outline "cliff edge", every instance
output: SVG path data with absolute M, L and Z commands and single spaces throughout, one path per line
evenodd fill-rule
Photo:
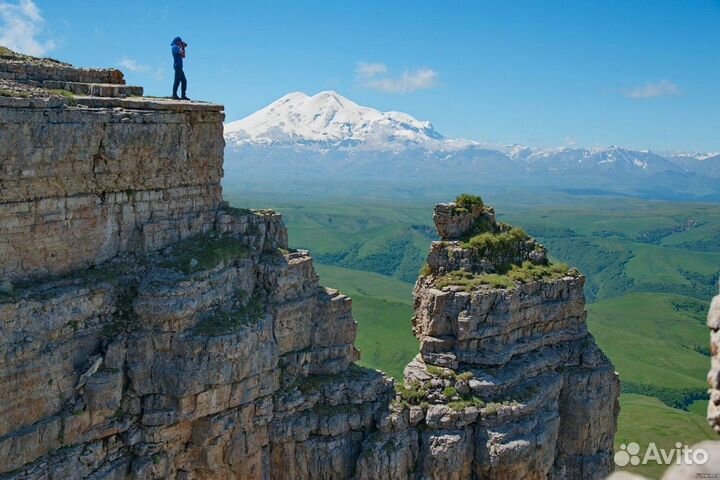
M 143 97 L 141 87 L 127 86 L 119 70 L 79 69 L 57 61 L 23 56 L 0 48 L 0 435 L 0 479 L 325 479 L 602 478 L 610 469 L 619 387 L 613 368 L 586 331 L 582 276 L 566 267 L 549 265 L 543 247 L 520 231 L 495 221 L 494 212 L 471 197 L 436 208 L 436 224 L 444 240 L 433 244 L 426 269 L 416 285 L 413 329 L 420 342 L 420 355 L 406 368 L 404 385 L 396 385 L 380 372 L 356 366 L 355 327 L 349 297 L 320 285 L 308 252 L 289 250 L 286 230 L 278 213 L 231 208 L 222 201 L 223 106 Z

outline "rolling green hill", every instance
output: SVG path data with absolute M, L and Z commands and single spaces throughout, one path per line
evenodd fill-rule
M 709 368 L 709 355 L 700 352 L 709 342 L 708 331 L 695 311 L 685 310 L 686 305 L 697 305 L 693 299 L 671 294 L 643 293 L 631 293 L 623 296 L 599 301 L 588 305 L 588 318 L 589 328 L 602 348 L 614 362 L 624 381 L 670 388 L 695 387 L 704 392 L 706 388 L 705 374 Z
M 316 267 L 322 284 L 335 287 L 352 297 L 354 317 L 358 323 L 358 336 L 355 344 L 361 352 L 361 364 L 381 370 L 398 379 L 402 379 L 404 366 L 418 353 L 418 343 L 411 331 L 411 318 L 413 313 L 411 295 L 412 285 L 408 283 L 373 273 L 317 264 Z
M 640 444 L 643 448 L 651 442 L 655 442 L 658 448 L 672 449 L 678 441 L 690 445 L 705 440 L 717 440 L 717 436 L 707 424 L 704 411 L 700 414 L 680 410 L 668 407 L 655 398 L 632 394 L 623 394 L 620 399 L 621 407 L 621 413 L 615 440 L 616 450 L 623 444 L 634 442 Z M 623 469 L 653 478 L 659 478 L 668 467 L 654 464 L 634 466 L 629 465 Z

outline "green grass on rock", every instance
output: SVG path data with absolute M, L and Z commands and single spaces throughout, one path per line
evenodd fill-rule
M 170 249 L 170 253 L 161 261 L 160 266 L 181 271 L 187 274 L 199 271 L 210 270 L 221 264 L 226 264 L 234 260 L 240 259 L 248 256 L 250 252 L 248 248 L 235 238 L 211 232 L 195 235 L 173 245 Z
M 513 265 L 504 273 L 495 273 L 477 274 L 461 270 L 450 272 L 440 277 L 436 283 L 436 287 L 440 289 L 451 286 L 460 287 L 464 290 L 473 290 L 485 286 L 509 289 L 515 288 L 519 284 L 529 283 L 542 280 L 556 280 L 569 275 L 574 276 L 578 274 L 576 270 L 570 269 L 564 264 L 536 265 L 526 260 L 522 265 Z

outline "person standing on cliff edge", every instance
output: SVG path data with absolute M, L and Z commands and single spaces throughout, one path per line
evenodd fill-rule
M 180 99 L 185 100 L 191 100 L 186 96 L 187 82 L 183 69 L 183 60 L 185 57 L 185 48 L 187 47 L 187 43 L 183 42 L 180 36 L 178 36 L 171 42 L 171 49 L 174 62 L 174 72 L 175 70 L 172 98 L 176 100 Z M 181 97 L 177 97 L 177 89 L 181 84 Z

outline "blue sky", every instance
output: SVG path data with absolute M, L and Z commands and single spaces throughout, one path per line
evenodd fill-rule
M 153 1 L 91 2 L 76 0 L 0 0 L 0 42 L 84 66 L 121 66 L 129 83 L 145 85 L 147 95 L 168 95 L 173 74 L 168 42 L 179 34 L 189 43 L 186 67 L 190 97 L 224 103 L 228 120 L 240 119 L 292 90 L 311 94 L 330 88 L 364 105 L 386 110 L 400 110 L 432 123 L 446 136 L 539 146 L 602 146 L 611 144 L 657 150 L 720 151 L 720 1 L 671 1 L 437 1 L 234 1 L 176 2 Z

